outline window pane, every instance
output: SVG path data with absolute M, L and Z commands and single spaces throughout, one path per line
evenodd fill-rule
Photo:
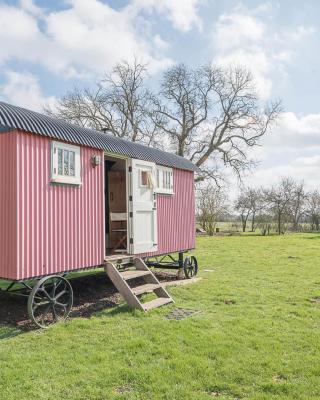
M 160 186 L 160 172 L 158 168 L 157 170 L 157 188 L 161 187 Z
M 165 178 L 165 182 L 164 187 L 165 189 L 169 189 L 169 175 L 168 171 L 166 171 L 164 172 Z
M 147 171 L 141 171 L 141 186 L 147 186 L 148 182 L 147 173 Z
M 69 154 L 70 159 L 69 162 L 69 168 L 70 176 L 75 176 L 75 153 L 74 151 L 70 151 Z
M 59 148 L 58 151 L 58 175 L 63 175 L 63 150 Z
M 68 150 L 64 150 L 64 166 L 63 175 L 68 176 L 69 176 L 69 152 Z

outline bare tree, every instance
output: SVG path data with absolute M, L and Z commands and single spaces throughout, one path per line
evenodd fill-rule
M 291 203 L 290 212 L 292 220 L 292 228 L 294 231 L 298 230 L 298 225 L 301 219 L 305 213 L 306 211 L 306 201 L 308 196 L 305 190 L 304 184 L 302 181 L 301 183 L 297 183 L 295 184 L 295 188 L 293 192 L 293 197 Z
M 250 195 L 251 209 L 252 209 L 251 216 L 251 232 L 254 232 L 256 227 L 256 219 L 259 214 L 264 210 L 265 204 L 264 199 L 262 194 L 263 192 L 261 188 L 259 189 L 251 189 Z
M 257 215 L 256 220 L 256 224 L 259 229 L 260 229 L 262 236 L 270 235 L 270 234 L 272 227 L 272 215 L 271 215 L 267 213 L 261 212 Z
M 245 232 L 246 230 L 247 222 L 252 210 L 251 207 L 250 200 L 248 195 L 249 191 L 248 189 L 243 189 L 245 190 L 242 190 L 239 196 L 236 201 L 235 205 L 235 209 L 240 215 L 242 227 L 242 231 Z
M 320 229 L 320 194 L 318 190 L 315 190 L 309 194 L 307 198 L 306 213 L 309 217 L 311 221 L 311 229 L 319 231 Z
M 203 229 L 211 236 L 214 234 L 217 223 L 222 216 L 226 214 L 228 210 L 227 199 L 225 194 L 220 188 L 209 186 L 207 186 L 198 190 L 197 213 L 197 217 L 198 221 Z
M 289 221 L 290 215 L 290 210 L 295 193 L 296 188 L 296 184 L 292 178 L 287 177 L 281 179 L 280 183 L 274 186 L 269 190 L 265 190 L 266 200 L 275 218 L 277 225 L 277 230 L 278 234 L 284 233 L 285 229 L 284 223 Z
M 128 139 L 135 142 L 140 142 L 151 145 L 154 141 L 156 127 L 151 118 L 150 112 L 151 108 L 151 96 L 149 90 L 145 88 L 145 80 L 147 72 L 145 65 L 134 60 L 133 65 L 126 62 L 119 63 L 115 66 L 110 74 L 105 76 L 97 85 L 95 89 L 80 89 L 76 88 L 60 99 L 56 111 L 46 107 L 45 111 L 49 114 L 81 126 L 90 128 L 101 131 L 108 132 L 118 137 Z
M 248 158 L 247 149 L 258 144 L 260 139 L 276 121 L 281 110 L 281 106 L 279 100 L 261 109 L 255 88 L 253 77 L 248 71 L 241 67 L 224 69 L 211 66 L 207 66 L 196 69 L 191 69 L 182 64 L 170 68 L 165 73 L 162 80 L 160 93 L 154 97 L 155 110 L 153 114 L 155 122 L 159 129 L 169 136 L 174 150 L 177 154 L 188 158 L 201 168 L 203 174 L 197 179 L 202 180 L 208 177 L 219 179 L 217 171 L 221 162 L 226 166 L 231 167 L 239 177 L 243 170 L 253 165 L 253 161 Z
M 244 169 L 249 168 L 256 163 L 248 158 L 248 149 L 259 144 L 261 138 L 277 120 L 281 108 L 280 101 L 262 107 L 256 94 L 254 80 L 251 74 L 243 68 L 220 68 L 209 65 L 194 69 L 189 68 L 182 64 L 169 68 L 163 75 L 159 92 L 153 95 L 144 85 L 147 74 L 146 66 L 136 61 L 132 64 L 123 62 L 116 65 L 110 74 L 105 76 L 94 89 L 75 89 L 60 99 L 56 110 L 45 109 L 47 113 L 79 125 L 111 133 L 115 136 L 150 145 L 166 147 L 176 154 L 188 158 L 200 168 L 202 173 L 198 175 L 197 180 L 212 178 L 218 183 L 222 177 L 221 166 L 230 167 L 240 177 Z
M 263 203 L 260 189 L 250 188 L 243 188 L 236 202 L 235 206 L 235 210 L 240 213 L 241 223 L 242 221 L 242 229 L 244 233 L 246 230 L 248 220 L 252 219 L 251 220 L 251 232 L 254 232 L 255 228 L 256 219 L 257 213 L 263 209 Z

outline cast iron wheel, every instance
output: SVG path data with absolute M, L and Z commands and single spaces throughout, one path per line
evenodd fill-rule
M 193 256 L 189 257 L 186 257 L 183 266 L 184 273 L 186 277 L 186 278 L 190 279 L 195 276 L 197 275 L 198 270 L 198 266 L 197 259 Z
M 28 313 L 31 320 L 40 328 L 47 328 L 51 325 L 59 321 L 64 320 L 68 317 L 73 304 L 73 290 L 68 280 L 61 276 L 54 275 L 42 278 L 33 288 L 28 299 Z

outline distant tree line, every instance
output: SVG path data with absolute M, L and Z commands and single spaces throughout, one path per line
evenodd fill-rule
M 270 187 L 261 187 L 257 188 L 249 187 L 243 187 L 233 205 L 229 202 L 225 193 L 222 189 L 199 189 L 198 193 L 197 214 L 197 220 L 201 227 L 211 236 L 214 232 L 219 222 L 227 220 L 240 223 L 242 232 L 258 232 L 264 235 L 268 235 L 272 233 L 283 234 L 288 231 L 298 231 L 309 230 L 316 231 L 320 230 L 320 192 L 317 190 L 307 191 L 303 182 L 298 182 L 289 177 L 285 177 L 275 184 Z

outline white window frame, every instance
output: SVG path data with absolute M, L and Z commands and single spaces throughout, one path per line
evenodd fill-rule
M 173 195 L 174 193 L 173 186 L 174 188 L 174 182 L 173 169 L 171 168 L 157 165 L 156 168 L 156 190 L 155 188 L 156 193 L 161 194 Z M 164 188 L 163 185 L 163 173 L 168 171 L 171 175 L 171 188 Z M 159 175 L 159 186 L 158 183 L 158 173 Z
M 58 183 L 77 185 L 81 185 L 81 173 L 80 150 L 80 146 L 76 146 L 56 141 L 52 141 L 51 144 L 51 182 Z M 72 151 L 75 153 L 75 176 L 59 175 L 58 170 L 58 149 Z

